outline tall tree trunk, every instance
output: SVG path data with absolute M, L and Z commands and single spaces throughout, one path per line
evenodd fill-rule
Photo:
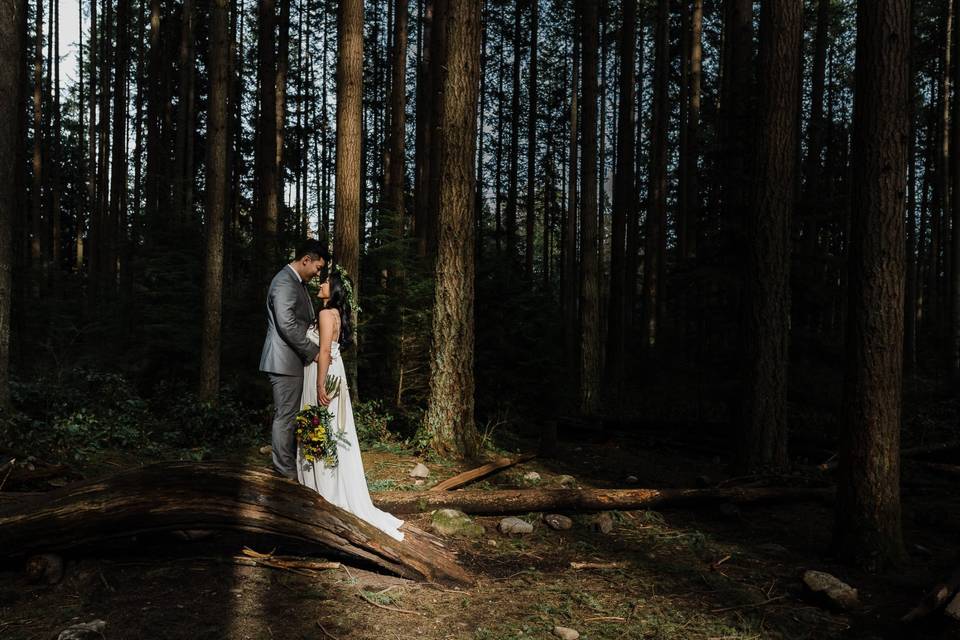
M 841 431 L 836 508 L 835 544 L 841 557 L 875 570 L 905 559 L 901 533 L 899 453 L 902 384 L 904 236 L 902 217 L 905 188 L 909 110 L 910 0 L 876 0 L 858 3 L 855 107 L 853 121 L 853 199 L 850 244 L 849 324 L 847 347 L 843 426 Z
M 822 170 L 822 161 L 826 130 L 824 119 L 824 100 L 828 39 L 830 24 L 831 0 L 818 0 L 817 18 L 814 45 L 813 65 L 811 77 L 811 108 L 807 136 L 807 152 L 804 169 L 805 179 L 805 194 L 804 201 L 813 220 L 809 221 L 804 230 L 808 252 L 814 248 L 817 231 L 816 217 L 819 212 L 819 204 L 823 199 L 823 195 L 820 191 L 820 178 Z
M 203 315 L 199 394 L 201 400 L 214 403 L 218 400 L 220 376 L 220 348 L 222 301 L 224 220 L 228 205 L 227 188 L 229 172 L 227 158 L 228 136 L 228 96 L 230 92 L 229 42 L 229 0 L 214 0 L 211 8 L 209 66 L 210 82 L 206 174 L 206 238 Z
M 636 83 L 634 89 L 637 106 L 634 117 L 637 124 L 635 135 L 634 154 L 635 180 L 632 189 L 632 203 L 628 210 L 626 225 L 626 244 L 624 292 L 624 334 L 627 339 L 624 343 L 633 348 L 638 276 L 640 260 L 640 192 L 641 180 L 638 174 L 643 166 L 644 149 L 642 142 L 642 128 L 640 124 L 643 112 L 643 88 L 644 84 L 643 63 L 645 32 L 644 26 L 646 11 L 645 4 L 641 4 L 640 24 L 637 53 L 637 64 L 635 70 Z
M 477 451 L 478 439 L 474 419 L 474 251 L 475 160 L 477 132 L 476 116 L 480 70 L 480 0 L 449 0 L 446 15 L 448 37 L 445 57 L 447 70 L 440 87 L 443 98 L 439 114 L 439 124 L 443 133 L 439 168 L 439 226 L 433 318 L 433 353 L 431 359 L 430 393 L 425 421 L 432 437 L 432 446 L 439 454 L 472 457 Z
M 683 188 L 683 195 L 685 203 L 684 226 L 681 254 L 684 258 L 691 258 L 697 254 L 698 224 L 701 208 L 699 184 L 699 133 L 702 90 L 702 40 L 703 18 L 703 0 L 693 0 L 690 37 L 688 106 L 687 108 L 685 157 L 681 160 L 685 165 L 684 171 L 685 181 Z
M 625 0 L 623 4 L 623 24 L 620 32 L 619 55 L 620 60 L 617 165 L 614 183 L 611 237 L 610 288 L 608 322 L 606 369 L 610 389 L 619 399 L 619 389 L 622 382 L 625 356 L 625 289 L 628 280 L 625 267 L 626 220 L 633 215 L 629 210 L 635 204 L 634 193 L 635 172 L 634 165 L 634 149 L 635 135 L 633 114 L 634 108 L 636 25 L 637 0 Z
M 598 256 L 597 121 L 598 8 L 594 0 L 581 0 L 582 19 L 583 67 L 582 173 L 582 199 L 580 219 L 581 239 L 580 305 L 581 352 L 580 365 L 580 411 L 587 416 L 599 412 L 601 375 L 600 354 L 600 274 Z
M 361 139 L 363 47 L 363 0 L 341 0 L 339 7 L 338 26 L 337 93 L 337 120 L 334 254 L 337 262 L 347 270 L 354 282 L 355 296 L 359 286 L 359 262 L 361 171 L 360 145 Z
M 87 174 L 87 153 L 84 115 L 86 108 L 84 86 L 85 88 L 83 53 L 83 30 L 81 21 L 78 37 L 78 60 L 77 64 L 78 78 L 77 88 L 78 94 L 78 150 L 79 160 L 77 168 L 79 174 L 85 181 Z M 86 192 L 82 193 L 78 192 L 74 234 L 74 267 L 79 272 L 83 269 L 84 233 L 85 220 L 88 215 L 89 200 L 85 199 Z M 78 12 L 82 17 L 83 0 L 78 0 Z
M 278 27 L 278 49 L 276 65 L 276 76 L 274 97 L 276 106 L 274 111 L 275 121 L 274 134 L 276 138 L 275 143 L 275 174 L 277 201 L 275 206 L 278 223 L 286 191 L 285 186 L 284 155 L 285 147 L 286 96 L 289 61 L 290 15 L 290 6 L 291 0 L 279 0 L 280 4 Z
M 111 30 L 113 23 L 113 2 L 103 1 L 101 7 L 100 60 L 101 72 L 99 76 L 98 135 L 99 149 L 98 156 L 96 202 L 93 221 L 97 239 L 96 259 L 91 265 L 91 287 L 93 300 L 99 299 L 105 292 L 104 287 L 109 284 L 106 280 L 106 274 L 113 258 L 112 234 L 109 219 L 109 179 L 111 146 L 110 133 L 110 102 L 111 96 L 110 83 L 111 73 L 114 63 L 114 50 L 112 45 Z
M 951 0 L 953 19 L 953 57 L 952 80 L 953 90 L 951 136 L 949 154 L 951 161 L 952 204 L 951 273 L 951 317 L 952 347 L 950 367 L 954 378 L 960 376 L 960 13 L 957 9 L 955 0 Z
M 719 173 L 721 181 L 721 229 L 733 256 L 741 253 L 743 218 L 745 213 L 747 157 L 749 147 L 751 115 L 749 110 L 751 79 L 753 35 L 752 0 L 725 0 L 722 77 L 719 132 L 722 163 Z
M 278 258 L 277 239 L 277 229 L 279 216 L 276 135 L 276 91 L 277 79 L 276 56 L 276 0 L 259 0 L 258 11 L 259 93 L 259 117 L 257 129 L 257 150 L 256 161 L 257 169 L 256 202 L 254 206 L 255 223 L 254 238 L 258 280 L 265 286 Z
M 50 205 L 51 244 L 50 259 L 55 270 L 60 268 L 61 248 L 61 139 L 62 134 L 59 77 L 60 62 L 59 15 L 59 0 L 52 0 L 51 31 L 54 35 L 54 42 L 52 80 L 51 86 L 52 98 L 53 131 L 50 164 L 51 169 L 50 192 Z
M 578 295 L 577 264 L 577 182 L 578 164 L 577 144 L 578 94 L 579 90 L 578 73 L 580 64 L 579 47 L 576 30 L 574 29 L 571 60 L 571 68 L 569 120 L 568 181 L 568 189 L 562 243 L 561 303 L 563 322 L 564 348 L 564 368 L 568 373 L 565 390 L 567 397 L 575 398 L 579 389 L 576 373 L 579 369 Z
M 538 47 L 538 27 L 539 19 L 538 0 L 531 0 L 530 5 L 530 48 L 528 99 L 529 103 L 528 112 L 527 184 L 526 203 L 525 272 L 531 284 L 533 280 L 535 219 L 535 202 L 537 134 L 537 115 L 538 103 L 537 99 Z M 544 231 L 544 243 L 546 243 L 546 225 Z M 545 271 L 547 266 L 545 262 L 543 266 Z
M 522 37 L 521 28 L 521 2 L 516 2 L 513 6 L 514 15 L 512 72 L 510 143 L 509 151 L 508 188 L 505 215 L 506 247 L 508 264 L 513 267 L 517 258 L 517 229 L 519 154 L 519 130 L 520 126 L 521 68 Z
M 21 59 L 26 42 L 21 40 L 21 23 L 25 20 L 26 0 L 5 0 L 0 6 L 0 409 L 10 409 L 9 379 L 11 311 L 13 295 L 12 271 L 14 258 L 12 229 L 16 218 L 17 204 L 17 181 L 18 165 L 16 156 L 17 142 L 26 132 L 18 131 L 21 120 L 18 114 L 22 109 Z
M 148 226 L 152 229 L 157 229 L 162 222 L 159 206 L 161 185 L 163 181 L 161 147 L 161 124 L 162 94 L 161 71 L 162 59 L 161 28 L 162 4 L 161 0 L 150 0 L 150 28 L 149 32 L 150 54 L 147 75 L 147 150 L 145 177 L 145 213 Z M 93 98 L 94 86 L 91 78 L 91 166 L 95 165 L 92 125 L 94 115 L 93 110 Z M 95 47 L 91 45 L 91 56 Z
M 915 131 L 917 96 L 912 90 L 910 105 L 910 125 L 908 141 L 908 161 L 907 198 L 905 222 L 906 234 L 906 260 L 904 326 L 904 372 L 912 372 L 916 362 L 917 286 L 917 275 L 918 271 L 916 209 L 917 204 L 916 171 L 917 156 L 916 151 L 916 135 Z M 914 74 L 911 70 L 911 86 L 913 86 Z
M 39 277 L 44 258 L 42 237 L 45 231 L 43 224 L 43 189 L 44 185 L 43 166 L 43 141 L 44 137 L 43 116 L 43 12 L 44 0 L 37 0 L 34 13 L 36 38 L 34 56 L 33 103 L 33 138 L 32 161 L 31 222 L 30 255 L 35 278 Z M 34 283 L 34 295 L 39 295 L 39 283 Z
M 438 228 L 439 168 L 441 144 L 439 142 L 443 134 L 439 127 L 439 114 L 442 100 L 441 87 L 446 68 L 445 56 L 447 52 L 447 14 L 448 0 L 433 0 L 433 15 L 431 31 L 431 56 L 429 73 L 432 77 L 431 93 L 428 98 L 431 114 L 429 122 L 431 129 L 429 150 L 428 193 L 425 234 L 427 255 L 434 256 L 436 253 Z
M 103 234 L 106 250 L 103 255 L 107 258 L 102 263 L 102 283 L 112 295 L 116 290 L 116 275 L 120 230 L 120 221 L 125 218 L 127 179 L 127 157 L 125 146 L 127 127 L 127 84 L 129 49 L 129 24 L 130 0 L 118 0 L 116 14 L 117 35 L 115 52 L 113 129 L 109 214 L 104 222 Z
M 392 73 L 390 103 L 390 112 L 389 169 L 387 175 L 387 195 L 388 207 L 396 217 L 397 238 L 404 237 L 405 208 L 404 203 L 405 144 L 406 119 L 405 115 L 406 97 L 406 81 L 408 0 L 395 0 L 395 11 L 392 62 Z
M 414 197 L 415 230 L 417 238 L 418 255 L 424 258 L 427 254 L 427 237 L 429 197 L 431 137 L 432 133 L 431 98 L 433 91 L 432 57 L 435 51 L 432 34 L 435 21 L 434 0 L 421 0 L 420 28 L 421 34 L 418 43 L 420 50 L 418 70 L 416 110 Z
M 669 69 L 669 0 L 658 0 L 658 6 L 655 37 L 655 62 L 650 161 L 646 231 L 646 245 L 644 259 L 643 314 L 642 340 L 645 349 L 651 349 L 656 346 L 663 295 L 663 278 L 666 241 L 667 171 L 667 142 L 669 115 L 668 99 Z
M 799 138 L 797 114 L 800 106 L 800 59 L 803 30 L 803 0 L 762 4 L 760 30 L 760 74 L 762 90 L 756 144 L 754 191 L 751 204 L 746 213 L 748 248 L 745 273 L 744 366 L 743 432 L 738 452 L 740 470 L 750 472 L 766 467 L 783 468 L 787 466 L 787 417 L 786 412 L 790 306 L 789 288 L 791 221 L 794 207 L 797 151 Z
M 176 173 L 172 184 L 173 192 L 174 218 L 182 225 L 188 220 L 191 203 L 187 198 L 188 188 L 186 183 L 194 181 L 192 174 L 188 169 L 190 162 L 188 155 L 188 141 L 194 134 L 191 119 L 193 106 L 191 86 L 194 74 L 194 30 L 195 12 L 193 0 L 184 0 L 180 24 L 180 38 L 178 51 L 179 85 L 180 95 L 177 108 L 177 121 L 174 166 Z

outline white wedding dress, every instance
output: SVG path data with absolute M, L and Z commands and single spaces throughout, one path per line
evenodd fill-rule
M 298 446 L 297 457 L 298 482 L 316 491 L 329 502 L 348 511 L 378 528 L 397 540 L 403 540 L 404 533 L 398 530 L 404 521 L 375 507 L 371 500 L 366 481 L 343 362 L 340 356 L 339 342 L 333 341 L 331 347 L 331 361 L 327 375 L 337 376 L 341 379 L 340 392 L 327 408 L 333 416 L 332 424 L 337 431 L 342 433 L 341 443 L 338 447 L 338 466 L 331 468 L 326 467 L 322 461 L 312 462 L 305 459 Z M 317 363 L 313 362 L 305 368 L 301 406 L 317 405 Z M 317 328 L 308 330 L 308 338 L 316 344 L 320 344 Z

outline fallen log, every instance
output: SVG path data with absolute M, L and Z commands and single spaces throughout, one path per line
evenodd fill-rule
M 213 462 L 195 463 L 160 463 L 74 484 L 14 503 L 0 504 L 0 555 L 17 556 L 62 549 L 145 532 L 191 529 L 227 529 L 271 535 L 375 565 L 404 578 L 454 584 L 471 582 L 468 574 L 455 561 L 454 555 L 438 538 L 406 523 L 403 528 L 406 537 L 401 543 L 349 513 L 330 504 L 318 494 L 302 486 L 259 469 Z
M 929 590 L 917 605 L 901 618 L 902 622 L 909 623 L 925 617 L 942 607 L 955 596 L 960 588 L 960 567 L 953 572 L 953 574 L 945 581 L 937 584 Z
M 449 492 L 411 492 L 405 491 L 383 492 L 371 494 L 377 507 L 399 514 L 408 514 L 444 508 L 454 508 L 466 513 L 482 515 L 496 515 L 551 511 L 592 511 L 645 509 L 684 506 L 693 504 L 730 502 L 740 504 L 767 502 L 792 502 L 825 500 L 833 497 L 833 488 L 725 488 L 721 489 L 640 489 L 618 490 L 596 489 L 534 489 L 489 491 L 481 490 L 464 490 Z
M 456 475 L 433 486 L 429 491 L 447 491 L 457 489 L 473 482 L 489 476 L 495 473 L 530 460 L 536 457 L 534 454 L 526 454 L 513 459 L 506 458 L 502 458 L 471 470 Z

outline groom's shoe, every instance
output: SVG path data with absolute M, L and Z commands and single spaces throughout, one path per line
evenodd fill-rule
M 277 477 L 284 478 L 288 478 L 288 476 L 280 471 L 275 467 L 273 465 L 269 465 L 264 468 L 268 472 Z

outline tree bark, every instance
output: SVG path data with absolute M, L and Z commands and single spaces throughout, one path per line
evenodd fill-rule
M 581 242 L 580 299 L 580 326 L 581 346 L 580 369 L 580 412 L 591 416 L 599 411 L 601 374 L 600 366 L 600 295 L 597 222 L 598 218 L 597 153 L 597 114 L 598 8 L 594 0 L 581 0 L 580 4 L 583 15 L 582 26 L 583 59 L 582 160 L 582 199 L 580 217 Z
M 656 346 L 660 315 L 663 302 L 663 280 L 666 243 L 667 171 L 667 141 L 669 116 L 668 97 L 670 60 L 669 55 L 669 0 L 658 0 L 658 7 L 655 34 L 655 60 L 650 162 L 644 267 L 642 344 L 648 350 Z
M 255 200 L 254 211 L 254 236 L 256 271 L 258 279 L 264 286 L 268 282 L 278 257 L 277 234 L 279 207 L 278 181 L 276 159 L 276 90 L 277 80 L 276 57 L 276 0 L 258 0 L 259 103 L 259 117 L 256 130 L 257 139 Z
M 579 369 L 578 293 L 578 283 L 576 278 L 577 260 L 577 177 L 578 170 L 577 139 L 578 101 L 579 43 L 575 29 L 572 46 L 569 119 L 568 188 L 562 243 L 561 303 L 563 322 L 564 350 L 564 367 L 568 373 L 565 391 L 568 397 L 573 398 L 577 397 L 579 388 L 576 373 Z
M 439 227 L 435 282 L 435 297 L 432 320 L 433 331 L 429 401 L 425 421 L 431 435 L 433 449 L 441 456 L 474 457 L 479 441 L 474 420 L 474 288 L 475 266 L 474 214 L 475 198 L 476 114 L 479 87 L 480 21 L 480 0 L 449 0 L 446 13 L 447 29 L 445 58 L 447 70 L 440 87 L 443 98 L 439 115 L 439 126 L 445 135 L 440 139 L 439 190 Z
M 734 257 L 739 253 L 746 196 L 746 183 L 744 179 L 747 169 L 746 155 L 749 148 L 751 119 L 749 111 L 751 79 L 751 66 L 753 35 L 752 0 L 725 0 L 723 48 L 723 60 L 719 131 L 720 146 L 723 160 L 719 173 L 721 184 L 721 229 Z
M 960 377 L 960 13 L 957 9 L 955 0 L 951 0 L 952 4 L 953 24 L 952 81 L 953 89 L 951 135 L 949 155 L 951 162 L 952 205 L 951 270 L 951 327 L 952 347 L 950 367 L 954 378 Z
M 853 200 L 850 245 L 850 281 L 843 425 L 841 430 L 835 536 L 835 545 L 841 557 L 874 570 L 904 560 L 901 526 L 899 479 L 899 438 L 902 387 L 904 236 L 902 217 L 905 188 L 909 110 L 909 59 L 911 39 L 910 0 L 878 0 L 858 3 L 856 79 L 853 139 Z
M 30 256 L 35 278 L 39 277 L 43 259 L 43 247 L 42 238 L 44 233 L 43 220 L 43 146 L 44 130 L 42 117 L 44 112 L 43 103 L 43 12 L 44 0 L 37 0 L 34 13 L 35 25 L 35 39 L 33 91 L 33 131 L 31 213 Z M 34 283 L 34 296 L 39 295 L 39 284 Z
M 396 217 L 397 238 L 404 238 L 405 207 L 404 202 L 405 148 L 406 115 L 405 111 L 406 101 L 406 71 L 408 36 L 407 30 L 408 18 L 408 0 L 395 0 L 394 39 L 392 58 L 392 73 L 390 103 L 390 131 L 387 182 L 387 195 L 388 207 Z
M 528 138 L 527 161 L 527 176 L 525 242 L 525 272 L 529 281 L 533 283 L 534 267 L 535 212 L 536 176 L 535 171 L 536 167 L 538 102 L 537 98 L 538 86 L 537 80 L 538 66 L 538 29 L 539 19 L 538 0 L 531 0 L 530 5 L 530 48 L 529 76 L 528 93 Z M 544 244 L 546 241 L 546 225 L 544 231 Z M 543 267 L 546 271 L 547 266 L 545 262 Z
M 685 258 L 695 257 L 697 251 L 701 205 L 699 183 L 699 159 L 700 153 L 699 136 L 702 89 L 702 40 L 703 18 L 703 0 L 693 0 L 691 23 L 689 66 L 689 83 L 687 116 L 686 121 L 686 157 L 681 161 L 685 163 L 684 173 L 686 180 L 683 190 L 685 201 L 684 229 L 681 255 Z
M 338 23 L 339 45 L 337 62 L 336 165 L 334 254 L 336 262 L 345 268 L 353 280 L 355 293 L 359 285 L 359 260 L 361 167 L 360 163 L 362 100 L 363 40 L 363 0 L 343 0 L 340 4 Z
M 608 313 L 608 329 L 606 349 L 606 377 L 608 386 L 615 397 L 619 398 L 620 387 L 623 381 L 625 357 L 625 327 L 626 323 L 625 290 L 629 279 L 626 273 L 626 227 L 628 217 L 632 217 L 631 208 L 635 205 L 634 190 L 635 175 L 634 160 L 635 131 L 633 118 L 635 82 L 635 52 L 637 5 L 636 0 L 623 0 L 623 21 L 620 33 L 619 52 L 620 61 L 617 164 L 614 180 L 613 205 L 611 227 L 610 289 Z
M 114 51 L 115 67 L 114 78 L 113 133 L 109 213 L 105 220 L 103 232 L 104 248 L 102 267 L 102 283 L 111 295 L 116 292 L 117 263 L 118 251 L 121 230 L 120 221 L 125 219 L 125 210 L 127 202 L 127 160 L 126 145 L 127 123 L 127 80 L 128 76 L 130 0 L 118 0 L 116 12 L 117 30 L 116 47 Z
M 800 49 L 803 31 L 803 0 L 787 0 L 783 2 L 763 4 L 761 11 L 760 56 L 761 99 L 756 144 L 754 191 L 751 205 L 746 212 L 747 248 L 745 276 L 744 365 L 743 431 L 738 453 L 740 470 L 747 473 L 766 467 L 783 468 L 788 465 L 786 411 L 790 308 L 790 285 L 791 219 L 793 215 L 797 150 L 800 73 Z
M 573 511 L 578 512 L 615 510 L 658 509 L 672 507 L 680 508 L 692 505 L 719 503 L 752 504 L 766 502 L 782 503 L 787 502 L 828 500 L 833 494 L 833 489 L 783 488 L 663 489 L 641 488 L 624 490 L 608 489 L 561 489 L 471 490 L 414 492 L 404 491 L 380 492 L 372 494 L 374 502 L 379 508 L 398 514 L 418 513 L 443 508 L 454 508 L 469 514 L 488 515 L 520 514 L 532 512 Z
M 295 483 L 258 470 L 215 463 L 176 463 L 156 464 L 70 485 L 23 502 L 11 503 L 0 508 L 0 547 L 8 557 L 46 550 L 67 549 L 93 541 L 107 540 L 146 532 L 191 529 L 227 529 L 271 535 L 341 554 L 361 563 L 371 563 L 402 577 L 451 584 L 468 584 L 471 576 L 455 562 L 454 556 L 436 537 L 405 524 L 403 542 L 396 540 L 348 512 L 328 503 L 318 494 Z
M 227 186 L 229 173 L 228 160 L 228 96 L 231 88 L 229 58 L 229 0 L 215 0 L 211 7 L 210 28 L 209 75 L 210 88 L 208 112 L 206 196 L 206 238 L 202 340 L 201 349 L 199 396 L 204 402 L 217 403 L 220 384 L 220 353 L 223 273 L 224 223 L 228 202 Z
M 27 44 L 21 40 L 21 25 L 26 9 L 25 0 L 4 0 L 0 5 L 0 411 L 10 408 L 9 381 L 11 311 L 13 292 L 12 274 L 14 257 L 12 229 L 16 218 L 17 205 L 16 180 L 17 166 L 16 157 L 17 141 L 24 133 L 19 130 L 22 92 L 21 77 L 21 48 Z
M 161 66 L 162 62 L 161 39 L 161 0 L 150 0 L 150 29 L 149 33 L 150 51 L 147 80 L 147 152 L 145 176 L 145 210 L 148 226 L 152 229 L 158 228 L 161 223 L 159 205 L 162 176 L 161 143 Z M 91 147 L 90 158 L 91 167 L 95 166 L 95 150 L 93 128 L 94 112 L 93 105 L 94 83 L 91 76 L 91 128 L 90 143 Z M 91 57 L 95 49 L 91 44 Z
M 520 104 L 521 92 L 521 53 L 522 49 L 521 18 L 521 2 L 513 2 L 514 24 L 512 43 L 512 79 L 510 121 L 510 136 L 508 156 L 508 186 L 505 213 L 506 253 L 507 264 L 514 268 L 517 257 L 517 227 L 518 205 L 519 155 Z

